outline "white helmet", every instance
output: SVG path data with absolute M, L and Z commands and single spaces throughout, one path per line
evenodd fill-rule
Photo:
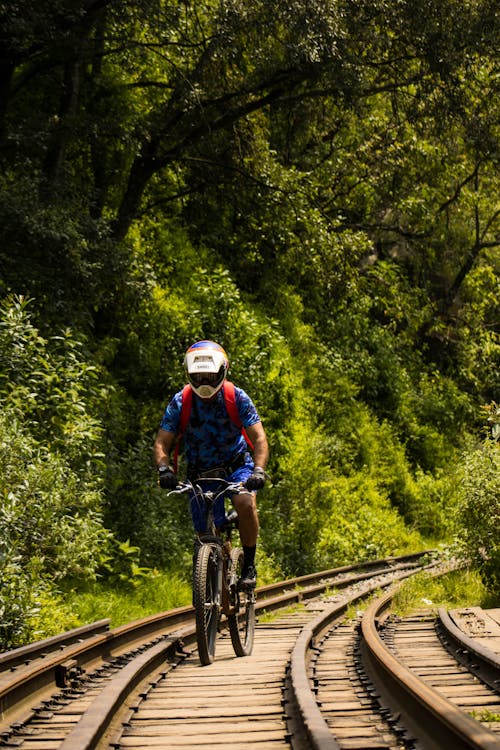
M 189 382 L 194 392 L 203 399 L 209 399 L 216 395 L 221 388 L 226 377 L 229 365 L 229 361 L 226 353 L 220 345 L 212 341 L 202 340 L 190 346 L 186 353 L 184 362 Z

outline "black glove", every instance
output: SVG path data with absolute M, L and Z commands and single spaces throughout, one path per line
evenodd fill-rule
M 158 472 L 158 482 L 161 488 L 171 490 L 175 489 L 178 483 L 178 479 L 172 468 L 164 465 L 159 467 Z
M 254 467 L 253 473 L 249 477 L 244 484 L 247 489 L 252 490 L 258 490 L 263 488 L 266 480 L 266 476 L 264 470 L 260 467 Z

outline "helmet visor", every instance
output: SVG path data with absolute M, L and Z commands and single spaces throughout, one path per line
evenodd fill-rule
M 188 377 L 191 384 L 196 393 L 203 398 L 207 398 L 215 395 L 222 385 L 226 374 L 226 369 L 223 364 L 217 372 L 199 371 L 201 372 L 188 373 Z
M 189 374 L 189 379 L 192 385 L 196 387 L 203 385 L 217 385 L 220 381 L 223 374 L 219 369 L 219 372 L 215 373 L 202 372 Z

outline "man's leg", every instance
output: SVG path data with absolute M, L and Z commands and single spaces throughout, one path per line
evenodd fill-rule
M 238 514 L 240 539 L 243 546 L 256 546 L 259 528 L 259 524 L 256 503 L 256 493 L 248 492 L 243 493 L 235 494 L 232 498 L 233 504 Z
M 239 528 L 240 537 L 244 555 L 244 561 L 242 575 L 242 584 L 249 586 L 255 586 L 256 573 L 255 568 L 255 556 L 256 546 L 259 528 L 259 524 L 256 503 L 256 494 L 251 492 L 246 492 L 232 496 L 233 504 L 238 514 Z

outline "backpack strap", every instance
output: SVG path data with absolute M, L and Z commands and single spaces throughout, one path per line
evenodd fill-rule
M 228 414 L 232 422 L 240 428 L 243 436 L 247 444 L 252 451 L 254 447 L 253 444 L 248 436 L 246 431 L 242 424 L 236 403 L 235 391 L 235 387 L 233 383 L 229 381 L 225 381 L 223 388 L 225 403 Z
M 180 418 L 179 429 L 179 436 L 182 437 L 186 430 L 188 425 L 192 406 L 193 393 L 192 390 L 191 385 L 188 384 L 184 386 L 182 393 L 182 401 Z
M 178 459 L 180 442 L 188 426 L 192 405 L 192 397 L 193 399 L 191 384 L 187 384 L 183 387 L 181 403 L 181 409 L 179 427 L 173 458 L 173 467 L 174 473 L 177 473 L 178 467 Z

